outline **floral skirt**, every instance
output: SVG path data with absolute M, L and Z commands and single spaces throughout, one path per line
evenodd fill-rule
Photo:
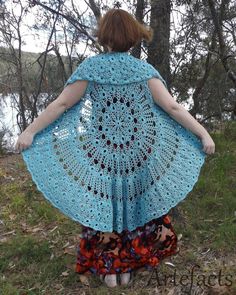
M 124 230 L 120 233 L 114 232 L 102 232 L 82 225 L 82 230 L 78 244 L 77 255 L 76 272 L 80 274 L 112 274 L 128 272 L 135 270 L 149 270 L 158 265 L 163 258 L 172 255 L 177 254 L 177 236 L 173 229 L 173 228 L 169 214 L 166 214 L 158 218 L 154 219 L 132 231 Z

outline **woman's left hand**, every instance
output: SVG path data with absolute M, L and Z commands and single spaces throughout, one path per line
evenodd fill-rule
M 15 145 L 15 149 L 19 151 L 20 152 L 25 149 L 29 147 L 32 143 L 34 138 L 34 133 L 29 132 L 27 131 L 23 131 L 19 136 Z

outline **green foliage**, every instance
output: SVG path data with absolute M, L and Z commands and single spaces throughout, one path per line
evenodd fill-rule
M 64 85 L 65 82 L 72 73 L 69 67 L 69 62 L 67 57 L 62 56 L 60 61 L 57 56 L 48 53 L 47 57 L 44 71 L 43 76 L 41 93 L 47 93 L 53 95 L 57 95 Z M 22 52 L 22 77 L 23 81 L 24 89 L 27 89 L 27 94 L 32 94 L 36 92 L 38 88 L 39 82 L 41 78 L 41 72 L 43 61 L 44 56 L 42 56 L 38 53 Z M 0 69 L 0 74 L 2 83 L 0 85 L 0 93 L 8 94 L 9 93 L 18 93 L 20 88 L 19 81 L 19 77 L 16 70 L 16 66 L 14 62 L 9 62 L 9 60 L 14 60 L 14 57 L 10 51 L 5 48 L 0 47 Z M 81 56 L 76 57 L 78 58 L 72 58 L 72 72 L 79 63 L 83 60 Z M 27 106 L 27 99 L 25 102 L 25 106 Z

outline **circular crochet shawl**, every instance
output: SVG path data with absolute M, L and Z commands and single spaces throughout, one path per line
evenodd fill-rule
M 154 102 L 153 98 L 148 86 L 148 79 L 155 77 L 161 80 L 166 88 L 166 82 L 155 68 L 145 61 L 136 58 L 125 52 L 112 52 L 99 54 L 85 59 L 77 68 L 68 80 L 65 86 L 78 80 L 89 80 L 88 85 L 85 93 L 81 99 L 52 123 L 35 135 L 32 145 L 22 152 L 23 158 L 37 188 L 51 204 L 73 220 L 97 230 L 107 232 L 127 230 L 133 230 L 149 221 L 166 213 L 184 199 L 192 189 L 197 180 L 206 155 L 202 150 L 202 144 L 199 138 L 176 121 L 166 112 Z

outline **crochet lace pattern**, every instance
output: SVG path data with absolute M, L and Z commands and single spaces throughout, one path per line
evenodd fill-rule
M 125 229 L 131 231 L 151 220 L 167 213 L 188 195 L 197 181 L 206 156 L 202 149 L 202 143 L 197 136 L 174 120 L 171 116 L 155 103 L 148 85 L 148 80 L 153 77 L 160 79 L 167 88 L 166 82 L 155 68 L 145 61 L 133 57 L 127 52 L 113 52 L 100 54 L 85 59 L 77 68 L 67 81 L 64 87 L 78 80 L 89 80 L 85 94 L 75 105 L 65 111 L 59 118 L 35 135 L 32 145 L 28 148 L 22 151 L 23 158 L 32 177 L 38 189 L 50 203 L 71 219 L 91 228 L 105 232 L 120 232 Z

